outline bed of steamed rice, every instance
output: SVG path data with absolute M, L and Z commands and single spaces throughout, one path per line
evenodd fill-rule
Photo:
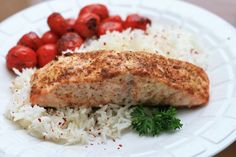
M 29 101 L 30 85 L 30 78 L 36 69 L 26 69 L 21 73 L 15 70 L 15 73 L 18 75 L 12 83 L 11 87 L 12 95 L 9 107 L 6 113 L 6 117 L 23 128 L 27 130 L 29 134 L 39 138 L 65 144 L 76 144 L 78 143 L 85 144 L 97 139 L 106 142 L 107 138 L 115 139 L 121 136 L 122 131 L 129 128 L 131 124 L 130 111 L 129 106 L 118 106 L 115 104 L 110 104 L 95 110 L 91 108 L 86 108 L 82 107 L 78 108 L 48 109 L 37 106 L 32 106 Z M 103 49 L 104 50 L 132 50 L 130 51 L 141 50 L 153 53 L 158 53 L 168 57 L 187 61 L 205 68 L 206 55 L 201 50 L 194 35 L 178 27 L 158 25 L 149 27 L 146 32 L 139 30 L 135 30 L 133 31 L 127 30 L 121 33 L 116 32 L 108 33 L 102 36 L 97 40 L 93 39 L 86 42 L 80 49 L 74 52 L 80 52 Z

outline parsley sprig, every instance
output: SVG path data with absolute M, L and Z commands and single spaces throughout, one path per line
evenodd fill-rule
M 176 118 L 176 109 L 173 107 L 149 107 L 139 106 L 135 106 L 131 112 L 132 128 L 137 131 L 140 135 L 145 135 L 154 136 L 158 135 L 163 132 L 173 131 L 177 129 L 180 129 L 182 126 L 180 119 Z

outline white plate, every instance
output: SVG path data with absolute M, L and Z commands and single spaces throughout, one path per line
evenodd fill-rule
M 37 157 L 57 156 L 58 157 L 95 157 L 93 156 L 110 157 L 154 157 L 161 156 L 166 157 L 173 156 L 190 157 L 211 156 L 217 153 L 226 147 L 236 139 L 236 82 L 235 78 L 236 72 L 236 43 L 236 32 L 234 28 L 218 17 L 204 10 L 189 4 L 180 1 L 166 0 L 149 0 L 135 0 L 137 1 L 121 0 L 117 1 L 113 0 L 98 0 L 108 5 L 109 9 L 113 13 L 125 15 L 132 12 L 137 12 L 147 16 L 158 22 L 170 22 L 181 26 L 199 35 L 206 53 L 209 53 L 209 68 L 208 72 L 211 84 L 211 93 L 210 102 L 208 106 L 191 110 L 181 110 L 179 116 L 182 120 L 184 124 L 183 128 L 179 132 L 172 134 L 164 134 L 155 138 L 141 137 L 132 133 L 125 134 L 121 139 L 115 142 L 111 141 L 104 145 L 84 146 L 65 146 L 59 145 L 49 142 L 42 141 L 30 136 L 23 130 L 16 127 L 4 118 L 3 114 L 10 98 L 9 84 L 13 77 L 7 70 L 5 66 L 5 56 L 7 52 L 17 41 L 21 35 L 32 30 L 40 34 L 48 29 L 46 22 L 46 18 L 51 12 L 56 11 L 60 12 L 67 17 L 78 15 L 78 10 L 84 5 L 92 1 L 61 0 L 59 1 L 49 1 L 24 10 L 2 22 L 0 26 L 0 41 L 1 45 L 0 62 L 0 70 L 1 74 L 0 81 L 0 87 L 1 91 L 0 98 L 0 156 Z M 119 150 L 117 148 L 120 143 L 124 146 Z

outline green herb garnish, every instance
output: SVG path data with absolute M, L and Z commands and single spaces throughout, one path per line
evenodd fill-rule
M 173 107 L 151 107 L 135 106 L 131 112 L 132 128 L 137 131 L 140 135 L 149 135 L 154 136 L 158 135 L 163 132 L 167 132 L 177 130 L 175 129 L 180 129 L 182 126 L 180 119 L 176 118 L 176 109 Z

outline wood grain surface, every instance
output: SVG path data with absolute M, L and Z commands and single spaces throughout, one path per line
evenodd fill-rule
M 185 0 L 188 2 L 197 5 L 210 11 L 221 17 L 236 27 L 236 0 Z M 0 21 L 3 21 L 4 19 L 25 8 L 45 0 L 0 0 Z M 217 155 L 215 156 L 218 157 L 236 157 L 236 142 L 234 142 L 234 143 L 224 150 Z
M 202 7 L 203 8 L 212 12 L 221 17 L 236 27 L 236 0 L 186 0 L 186 1 Z M 236 154 L 235 155 L 236 157 Z

